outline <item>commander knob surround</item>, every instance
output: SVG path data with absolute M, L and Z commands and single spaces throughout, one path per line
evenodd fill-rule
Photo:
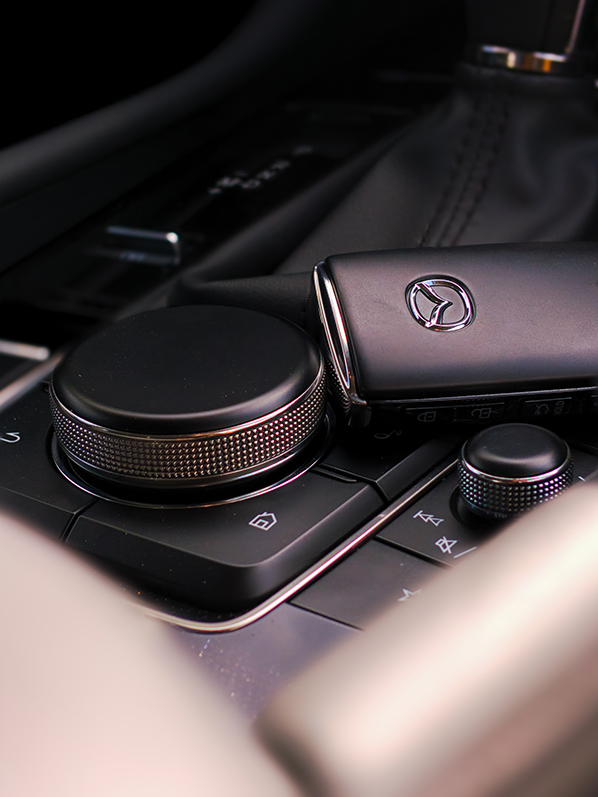
M 303 330 L 282 319 L 235 307 L 193 306 L 157 310 L 130 317 L 100 331 L 73 350 L 57 368 L 51 382 L 50 395 L 55 437 L 52 451 L 58 468 L 71 480 L 93 493 L 135 503 L 185 505 L 230 500 L 266 489 L 306 469 L 319 456 L 327 434 L 325 372 L 318 346 Z

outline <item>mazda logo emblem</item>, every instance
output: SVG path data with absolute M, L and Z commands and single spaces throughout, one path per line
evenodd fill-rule
M 414 281 L 408 287 L 406 291 L 406 302 L 412 316 L 420 324 L 430 330 L 440 332 L 449 332 L 465 328 L 475 320 L 475 306 L 473 297 L 467 287 L 458 280 L 443 276 L 433 276 Z

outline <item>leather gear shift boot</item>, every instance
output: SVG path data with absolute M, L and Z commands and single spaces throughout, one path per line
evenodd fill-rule
M 305 271 L 330 254 L 387 249 L 533 241 L 595 240 L 598 232 L 598 119 L 593 78 L 558 77 L 474 66 L 465 63 L 458 65 L 454 91 L 444 103 L 406 129 L 397 142 L 281 266 L 279 272 Z

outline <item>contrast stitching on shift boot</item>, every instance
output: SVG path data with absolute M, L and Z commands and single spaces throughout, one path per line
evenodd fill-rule
M 497 76 L 495 75 L 488 89 L 482 92 L 482 97 L 475 140 L 475 147 L 470 158 L 467 159 L 468 167 L 462 184 L 457 196 L 454 201 L 450 215 L 436 241 L 436 246 L 450 245 L 454 243 L 455 238 L 454 229 L 457 225 L 460 233 L 463 227 L 463 222 L 460 218 L 466 220 L 469 212 L 468 206 L 472 201 L 472 186 L 474 192 L 473 197 L 477 196 L 475 185 L 480 171 L 486 174 L 484 166 L 488 157 L 488 151 L 492 149 L 496 127 L 497 105 L 501 104 L 502 98 L 500 90 L 497 86 Z
M 463 132 L 454 156 L 451 170 L 447 181 L 436 206 L 418 244 L 419 247 L 434 246 L 430 241 L 431 231 L 437 222 L 444 208 L 453 189 L 469 149 L 477 124 L 483 93 L 478 89 L 473 105 L 473 110 L 467 122 L 463 127 Z
M 302 301 L 301 314 L 301 327 L 305 329 L 307 324 L 307 314 L 308 308 L 312 294 L 312 284 L 310 283 L 307 287 L 304 297 Z
M 454 246 L 459 244 L 460 240 L 470 223 L 483 197 L 487 192 L 491 179 L 504 139 L 512 104 L 513 94 L 512 86 L 510 84 L 508 89 L 500 91 L 496 97 L 496 101 L 491 108 L 488 117 L 486 129 L 490 131 L 491 135 L 485 136 L 482 143 L 488 142 L 484 159 L 482 159 L 484 147 L 480 147 L 479 157 L 472 167 L 469 184 L 470 194 L 476 183 L 478 187 L 470 201 L 470 205 L 460 226 L 455 234 L 447 241 L 443 240 L 442 245 Z M 461 206 L 466 205 L 465 188 L 463 189 Z M 447 228 L 446 234 L 448 238 L 449 230 Z M 499 122 L 495 122 L 498 116 Z
M 448 218 L 438 236 L 435 245 L 440 246 L 445 245 L 459 213 L 464 203 L 464 198 L 467 194 L 479 159 L 484 147 L 484 139 L 486 135 L 494 106 L 493 88 L 492 91 L 483 95 L 477 117 L 478 123 L 475 139 L 475 143 L 469 158 L 463 162 L 463 181 L 457 194 L 453 199 Z

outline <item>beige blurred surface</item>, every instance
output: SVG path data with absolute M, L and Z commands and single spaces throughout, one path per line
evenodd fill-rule
M 529 513 L 489 542 L 477 555 L 426 587 L 418 599 L 383 616 L 366 632 L 318 664 L 277 697 L 259 720 L 259 730 L 266 742 L 299 773 L 309 793 L 339 797 L 463 797 L 573 796 L 597 793 L 595 744 L 598 735 L 598 485 L 588 484 L 573 489 Z
M 126 797 L 162 795 L 252 795 L 284 797 L 296 794 L 290 782 L 211 685 L 176 652 L 166 629 L 139 613 L 108 582 L 61 549 L 7 518 L 0 522 L 0 794 L 10 797 Z
M 598 791 L 598 576 L 598 485 L 587 483 L 542 506 L 503 531 L 470 560 L 426 586 L 418 598 L 387 613 L 367 631 L 336 650 L 279 694 L 258 721 L 259 740 L 178 650 L 164 626 L 146 618 L 107 581 L 60 548 L 5 518 L 0 525 L 0 608 L 2 636 L 0 674 L 0 794 L 21 797 L 155 795 L 260 795 L 264 797 L 555 797 L 593 797 Z

